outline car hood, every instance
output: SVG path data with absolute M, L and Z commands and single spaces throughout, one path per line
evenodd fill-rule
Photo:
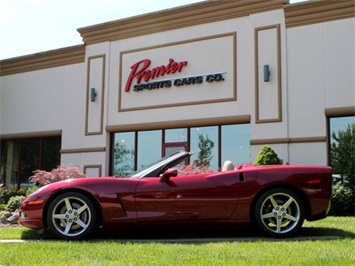
M 84 190 L 94 195 L 101 193 L 107 194 L 108 193 L 112 193 L 129 192 L 133 191 L 138 180 L 139 179 L 131 178 L 102 177 L 96 177 L 94 178 L 87 178 L 69 179 L 52 183 L 42 187 L 30 194 L 32 196 L 36 195 L 37 197 L 44 198 L 48 197 L 53 194 L 62 190 L 71 189 L 77 189 Z

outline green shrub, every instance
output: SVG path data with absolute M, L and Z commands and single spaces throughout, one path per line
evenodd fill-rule
M 1 218 L 3 214 L 5 209 L 6 209 L 6 204 L 0 204 L 0 216 Z
M 10 198 L 6 207 L 6 209 L 10 210 L 12 212 L 18 209 L 19 209 L 19 208 L 21 201 L 26 197 L 22 196 L 14 196 Z
M 340 183 L 337 183 L 333 185 L 332 189 L 332 193 L 331 208 L 329 214 L 329 215 L 338 216 L 342 216 L 351 215 L 353 212 L 352 207 L 353 209 L 352 202 L 352 192 L 351 188 Z
M 255 165 L 270 165 L 281 164 L 281 161 L 276 153 L 270 146 L 266 145 L 262 147 L 262 148 L 259 152 L 254 162 Z
M 26 191 L 22 189 L 17 189 L 17 187 L 12 187 L 8 189 L 4 188 L 3 187 L 0 193 L 0 203 L 3 204 L 7 204 L 10 198 L 16 196 L 26 196 Z
M 39 188 L 37 186 L 33 186 L 27 189 L 26 190 L 26 196 L 27 196 L 37 190 Z
M 5 204 L 4 194 L 6 190 L 6 188 L 4 187 L 0 187 L 0 204 Z

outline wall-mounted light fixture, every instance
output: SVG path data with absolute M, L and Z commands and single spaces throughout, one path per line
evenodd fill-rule
M 95 88 L 91 88 L 90 91 L 90 100 L 91 102 L 95 102 L 95 101 L 97 94 Z
M 269 65 L 264 65 L 263 68 L 264 72 L 263 70 L 264 74 L 264 82 L 269 82 L 270 78 L 270 72 Z

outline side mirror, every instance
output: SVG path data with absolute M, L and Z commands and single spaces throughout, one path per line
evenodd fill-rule
M 171 177 L 176 177 L 178 174 L 178 172 L 176 168 L 171 168 L 167 170 L 160 176 L 160 182 L 168 183 Z

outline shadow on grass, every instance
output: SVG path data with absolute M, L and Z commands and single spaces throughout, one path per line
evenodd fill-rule
M 262 236 L 257 232 L 251 228 L 237 228 L 225 227 L 223 228 L 200 228 L 178 229 L 173 228 L 153 229 L 141 229 L 119 230 L 107 231 L 99 229 L 86 240 L 93 241 L 111 241 L 134 242 L 173 242 L 194 243 L 219 242 L 254 241 L 306 241 L 315 240 L 330 241 L 335 239 L 350 238 L 355 238 L 355 233 L 335 228 L 313 227 L 302 227 L 297 234 L 289 238 L 270 238 Z M 35 230 L 24 230 L 21 236 L 21 239 L 26 240 L 60 240 L 48 230 L 42 234 L 38 234 Z

